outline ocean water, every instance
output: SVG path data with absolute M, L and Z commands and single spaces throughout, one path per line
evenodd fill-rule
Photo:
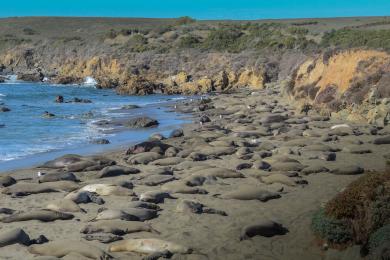
M 84 85 L 67 86 L 19 82 L 12 80 L 0 85 L 0 103 L 12 110 L 10 112 L 0 113 L 0 171 L 32 166 L 67 153 L 92 154 L 120 147 L 124 147 L 135 142 L 146 139 L 151 133 L 158 132 L 167 134 L 173 129 L 186 122 L 182 115 L 168 111 L 167 104 L 183 97 L 158 95 L 144 96 L 121 96 L 110 90 L 101 90 L 95 88 L 91 79 L 87 79 Z M 142 116 L 149 116 L 158 120 L 160 125 L 156 128 L 137 130 L 116 131 L 115 129 L 104 129 L 97 126 L 94 122 L 105 119 L 116 119 Z M 55 103 L 55 97 L 61 94 L 66 101 L 74 98 L 89 99 L 93 103 Z M 111 143 L 107 145 L 96 145 L 91 142 L 100 138 L 108 139 Z M 141 107 L 125 111 L 119 110 L 123 105 L 137 105 Z M 42 117 L 45 111 L 55 114 L 55 118 L 46 118 Z

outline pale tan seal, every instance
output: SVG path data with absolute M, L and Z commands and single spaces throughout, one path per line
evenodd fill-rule
M 168 251 L 174 254 L 178 253 L 181 254 L 188 254 L 192 252 L 192 251 L 189 247 L 178 244 L 171 242 L 158 239 L 151 238 L 149 239 L 130 239 L 116 242 L 112 244 L 109 248 L 109 252 L 123 252 L 121 251 L 134 252 L 144 254 L 152 254 L 158 252 Z

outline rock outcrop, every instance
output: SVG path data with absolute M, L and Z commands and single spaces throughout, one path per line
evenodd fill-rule
M 315 58 L 310 58 L 301 65 L 293 76 L 292 81 L 287 86 L 287 93 L 295 100 L 302 105 L 309 104 L 314 108 L 319 110 L 326 114 L 343 119 L 355 121 L 369 121 L 369 122 L 382 125 L 387 123 L 389 115 L 390 108 L 388 100 L 390 96 L 389 86 L 390 82 L 390 55 L 385 52 L 370 50 L 348 50 L 346 51 L 340 51 L 326 52 Z

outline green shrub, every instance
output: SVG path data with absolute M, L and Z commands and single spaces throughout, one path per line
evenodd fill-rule
M 379 247 L 385 243 L 390 243 L 390 224 L 388 224 L 379 229 L 370 236 L 369 241 L 369 247 L 370 251 L 375 249 L 375 248 Z
M 315 213 L 312 219 L 311 227 L 314 233 L 320 237 L 332 243 L 338 244 L 342 244 L 346 243 L 352 239 L 352 234 L 348 226 L 344 221 L 335 219 L 326 215 L 325 210 L 321 209 Z
M 344 29 L 339 30 L 333 30 L 330 32 L 325 33 L 322 39 L 321 45 L 325 47 L 330 47 L 334 46 L 343 48 L 347 48 L 364 47 L 378 49 L 390 50 L 390 30 L 360 30 Z
M 230 51 L 235 52 L 239 51 L 243 49 L 242 40 L 243 33 L 239 30 L 235 29 L 223 28 L 217 28 L 219 29 L 212 30 L 204 41 L 203 46 L 208 49 L 221 50 L 226 50 Z
M 135 52 L 139 53 L 155 49 L 153 45 L 152 47 L 149 43 L 148 45 L 148 39 L 144 36 L 141 34 L 135 34 L 133 35 L 132 35 L 126 44 L 125 43 L 124 49 L 129 51 L 131 52 Z
M 24 34 L 29 35 L 33 35 L 37 34 L 37 32 L 31 28 L 24 28 L 23 31 Z
M 286 30 L 291 34 L 296 35 L 304 35 L 308 34 L 309 30 L 305 28 L 297 27 L 290 27 Z
M 176 19 L 175 24 L 178 25 L 188 25 L 186 24 L 194 23 L 196 20 L 188 16 L 182 16 L 184 17 L 180 17 Z
M 191 35 L 187 35 L 185 36 L 180 38 L 179 43 L 179 47 L 184 48 L 192 48 L 199 44 L 200 42 L 200 41 L 197 36 Z
M 318 21 L 306 21 L 302 22 L 299 22 L 291 23 L 291 25 L 298 26 L 302 26 L 313 25 L 317 25 L 318 23 Z

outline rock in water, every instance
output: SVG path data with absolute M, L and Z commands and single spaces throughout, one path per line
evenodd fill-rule
M 0 107 L 0 112 L 8 112 L 12 110 L 7 107 L 1 106 Z
M 126 126 L 130 128 L 144 128 L 156 126 L 159 124 L 157 120 L 147 117 L 139 117 L 130 120 L 125 123 Z
M 97 144 L 101 145 L 110 144 L 110 141 L 106 139 L 102 138 L 100 139 L 96 139 L 91 141 L 92 144 Z

